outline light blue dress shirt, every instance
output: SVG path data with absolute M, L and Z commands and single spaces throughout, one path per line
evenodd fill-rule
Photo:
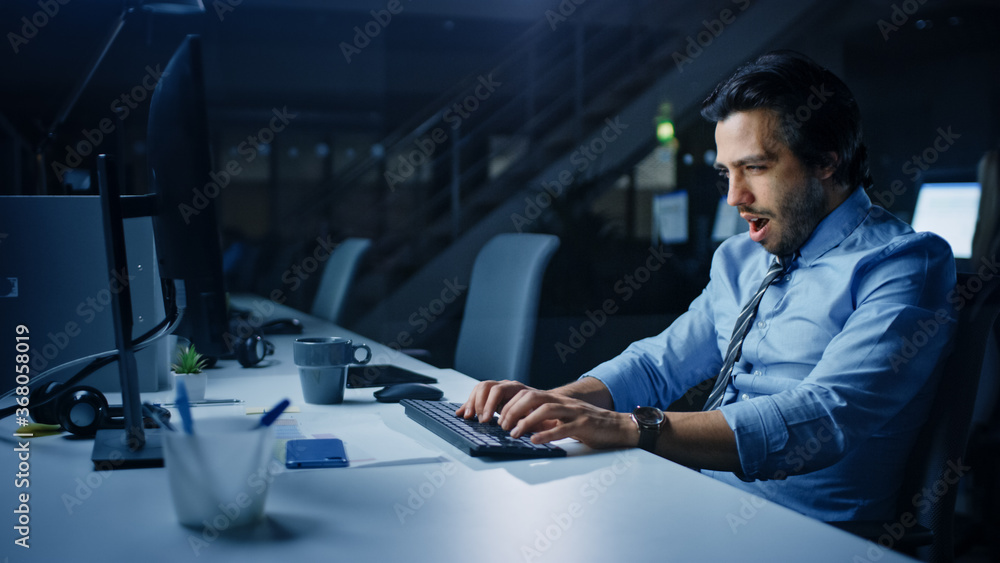
M 789 271 L 766 290 L 720 409 L 735 434 L 743 476 L 710 470 L 705 474 L 824 521 L 893 518 L 906 457 L 927 414 L 936 381 L 934 365 L 949 345 L 960 300 L 953 291 L 957 279 L 949 244 L 931 233 L 914 233 L 910 227 L 871 202 L 865 191 L 859 189 L 821 222 L 797 254 Z M 600 379 L 610 389 L 616 410 L 628 412 L 640 405 L 665 407 L 720 370 L 737 316 L 759 285 L 774 257 L 744 234 L 727 239 L 714 254 L 710 282 L 685 313 L 660 334 L 631 344 L 622 354 L 583 375 Z M 711 387 L 700 386 L 706 398 Z

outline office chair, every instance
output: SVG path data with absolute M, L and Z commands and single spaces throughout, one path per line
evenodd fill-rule
M 1000 149 L 995 149 L 985 153 L 979 162 L 977 169 L 977 179 L 981 186 L 981 197 L 977 222 L 973 240 L 971 262 L 978 265 L 982 259 L 995 256 L 1000 249 Z
M 830 522 L 835 526 L 875 542 L 889 532 L 886 525 L 904 533 L 898 540 L 893 538 L 892 549 L 911 554 L 920 553 L 928 562 L 951 562 L 954 558 L 954 517 L 958 483 L 953 481 L 967 461 L 966 452 L 969 437 L 971 417 L 988 341 L 1000 310 L 1000 293 L 997 280 L 988 283 L 973 275 L 959 273 L 958 284 L 974 294 L 958 312 L 958 322 L 951 350 L 938 365 L 941 375 L 928 417 L 916 440 L 908 462 L 897 506 L 897 518 L 892 522 Z M 913 504 L 914 495 L 921 495 L 919 507 Z M 911 517 L 917 522 L 912 525 Z
M 338 245 L 331 254 L 324 268 L 320 283 L 312 305 L 311 314 L 329 321 L 339 325 L 348 294 L 354 279 L 360 261 L 371 245 L 371 239 L 355 238 L 347 238 Z
M 477 379 L 508 379 L 527 382 L 532 354 L 539 297 L 545 270 L 560 241 L 555 235 L 504 233 L 492 238 L 479 252 L 473 266 L 465 308 L 457 342 L 454 365 L 457 370 Z
M 996 510 L 1000 499 L 1000 484 L 996 478 L 1000 473 L 1000 392 L 1000 375 L 997 368 L 997 351 L 1000 347 L 1000 334 L 994 333 L 994 340 L 990 344 L 973 414 L 969 453 L 974 472 L 970 488 L 963 490 L 971 510 L 971 521 L 966 521 L 959 531 L 959 538 L 965 532 L 967 541 L 980 541 L 988 544 L 993 560 L 1000 560 L 1000 538 L 996 537 L 995 530 L 1000 524 L 1000 513 Z M 986 152 L 980 160 L 977 169 L 977 179 L 981 186 L 981 197 L 972 248 L 971 264 L 976 268 L 996 260 L 1000 251 L 1000 156 L 1000 149 L 993 149 Z

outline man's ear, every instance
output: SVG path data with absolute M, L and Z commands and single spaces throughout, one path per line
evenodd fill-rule
M 837 153 L 833 151 L 825 153 L 823 161 L 815 170 L 816 177 L 821 180 L 825 180 L 831 178 L 834 174 L 838 167 L 840 159 Z

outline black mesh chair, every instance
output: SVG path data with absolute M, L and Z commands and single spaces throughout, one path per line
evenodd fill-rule
M 897 518 L 891 522 L 830 522 L 835 526 L 873 541 L 889 537 L 893 549 L 933 562 L 949 562 L 954 560 L 954 517 L 959 478 L 968 471 L 966 454 L 972 413 L 988 341 L 1000 310 L 1000 294 L 998 280 L 987 280 L 967 274 L 959 274 L 958 284 L 971 299 L 964 298 L 956 305 L 958 320 L 952 348 L 937 368 L 942 371 L 938 390 L 934 398 L 928 418 L 918 437 L 908 462 L 906 474 L 897 505 Z M 921 502 L 914 504 L 913 498 L 919 498 Z

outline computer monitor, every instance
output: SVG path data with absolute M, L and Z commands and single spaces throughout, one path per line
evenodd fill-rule
M 912 226 L 917 232 L 928 231 L 933 232 L 946 240 L 950 245 L 956 260 L 968 260 L 972 254 L 972 244 L 978 217 L 981 192 L 980 184 L 966 174 L 959 174 L 947 176 L 939 174 L 928 174 L 919 186 L 912 222 Z
M 121 286 L 109 283 L 100 200 L 95 196 L 0 196 L 0 225 L 14 226 L 0 245 L 0 286 L 0 333 L 15 334 L 17 325 L 25 324 L 36 338 L 28 353 L 33 378 L 39 376 L 49 369 L 83 357 L 101 353 L 115 348 L 114 322 L 110 305 L 112 293 Z M 155 248 L 150 216 L 127 218 L 123 222 L 128 274 L 117 279 L 128 282 L 133 313 L 133 339 L 138 339 L 164 319 L 165 311 L 160 279 L 155 263 Z M 169 387 L 166 339 L 160 339 L 137 353 L 139 391 L 154 392 Z M 120 392 L 119 366 L 112 363 L 97 370 L 80 382 L 104 392 Z M 0 365 L 14 366 L 16 352 L 13 346 L 0 346 Z M 52 374 L 41 384 L 36 380 L 33 386 L 39 386 L 48 381 L 66 382 L 77 370 L 66 369 Z M 0 374 L 0 393 L 14 387 L 14 372 L 9 369 Z
M 747 232 L 749 229 L 749 224 L 740 216 L 737 208 L 728 204 L 725 196 L 719 199 L 713 224 L 712 237 L 712 242 L 721 242 L 734 235 Z
M 183 281 L 186 293 L 186 307 L 180 324 L 173 333 L 189 340 L 199 352 L 211 357 L 223 357 L 231 354 L 225 336 L 229 328 L 222 264 L 222 253 L 214 199 L 222 188 L 212 185 L 212 164 L 208 136 L 200 41 L 197 35 L 188 35 L 174 53 L 156 86 L 151 98 L 147 134 L 147 154 L 151 194 L 156 194 L 158 213 L 152 217 L 160 275 L 164 280 Z
M 653 201 L 653 244 L 683 244 L 688 242 L 688 214 L 689 204 L 688 193 L 682 189 L 674 192 L 655 195 Z
M 200 352 L 215 357 L 227 355 L 226 338 L 228 319 L 222 269 L 222 255 L 213 199 L 205 196 L 205 186 L 211 182 L 211 156 L 209 146 L 199 37 L 188 35 L 174 53 L 156 86 L 150 102 L 147 143 L 151 193 L 155 202 L 152 206 L 153 228 L 159 272 L 164 285 L 183 285 L 185 297 L 183 317 L 173 332 L 191 341 Z M 158 433 L 143 432 L 133 347 L 127 335 L 131 325 L 131 300 L 127 292 L 112 314 L 116 317 L 116 336 L 125 422 L 125 435 L 114 429 L 98 429 L 91 459 L 96 467 L 122 468 L 152 466 L 162 463 L 162 448 Z M 124 235 L 120 231 L 121 212 L 115 204 L 119 192 L 113 166 L 99 156 L 97 178 L 102 197 L 109 262 L 122 263 Z M 126 307 L 130 313 L 120 315 L 115 312 Z M 124 439 L 129 445 L 127 452 L 120 447 Z

